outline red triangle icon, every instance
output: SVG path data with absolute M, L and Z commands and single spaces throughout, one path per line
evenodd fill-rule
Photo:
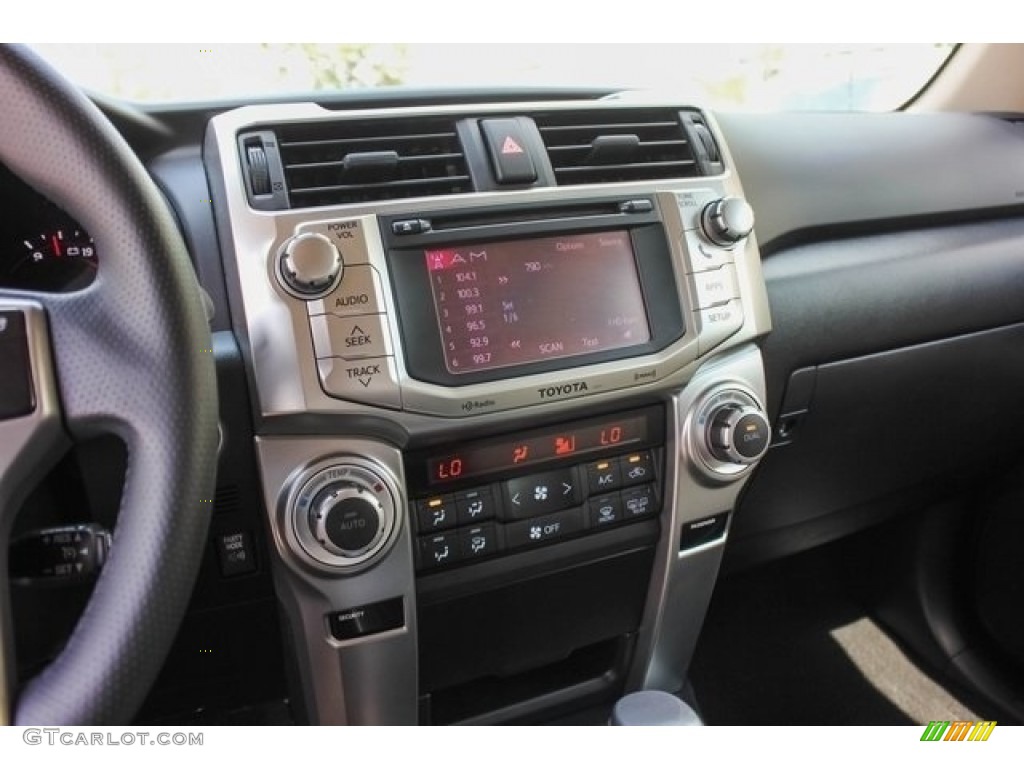
M 506 136 L 501 149 L 501 154 L 505 155 L 514 154 L 520 154 L 524 153 L 523 148 L 510 136 Z

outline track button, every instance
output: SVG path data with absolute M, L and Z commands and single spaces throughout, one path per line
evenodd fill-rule
M 323 389 L 330 396 L 352 401 L 396 408 L 401 408 L 401 396 L 393 357 L 385 356 L 348 361 L 337 357 L 320 358 L 317 363 Z

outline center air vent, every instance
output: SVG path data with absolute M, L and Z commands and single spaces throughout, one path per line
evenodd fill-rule
M 417 118 L 329 121 L 277 126 L 273 130 L 277 141 L 291 208 L 357 203 L 413 197 L 444 195 L 471 191 L 471 182 L 453 118 L 424 117 Z
M 586 110 L 575 112 L 554 111 L 532 114 L 540 131 L 559 185 L 586 184 L 683 178 L 703 175 L 702 167 L 687 136 L 682 115 L 675 109 L 622 108 Z

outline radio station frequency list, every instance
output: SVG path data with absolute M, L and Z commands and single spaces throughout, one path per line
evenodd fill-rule
M 638 345 L 650 341 L 650 333 L 629 232 L 615 231 L 491 243 L 427 250 L 425 254 L 446 366 L 450 373 L 459 374 L 573 356 Z

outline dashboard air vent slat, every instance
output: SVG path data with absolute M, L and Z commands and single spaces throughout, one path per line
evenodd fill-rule
M 413 197 L 468 193 L 472 187 L 467 165 L 455 127 L 456 118 L 446 117 L 343 120 L 279 126 L 275 128 L 288 194 L 293 207 L 302 207 L 359 203 Z M 387 157 L 393 158 L 391 162 L 372 162 Z M 371 160 L 370 165 L 354 160 Z
M 566 112 L 554 111 L 533 114 L 547 151 L 558 184 L 588 184 L 695 177 L 702 174 L 676 109 L 619 108 Z M 617 151 L 605 151 L 609 146 L 616 147 Z

